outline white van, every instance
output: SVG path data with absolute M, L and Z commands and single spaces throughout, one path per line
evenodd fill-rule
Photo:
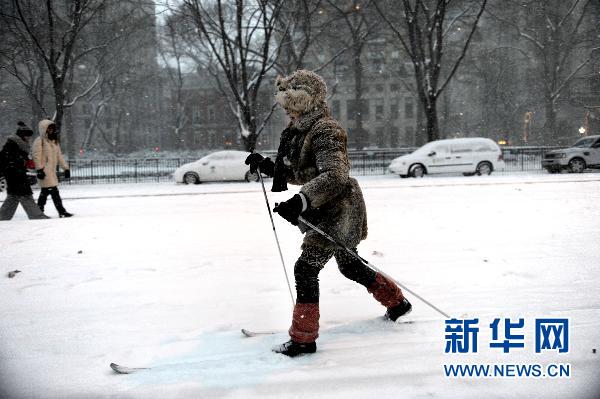
M 421 177 L 425 174 L 452 173 L 462 173 L 466 175 L 490 175 L 492 171 L 505 169 L 502 152 L 498 145 L 489 138 L 458 138 L 433 141 L 428 143 L 411 153 L 394 159 L 388 168 L 391 173 L 397 174 L 401 177 Z

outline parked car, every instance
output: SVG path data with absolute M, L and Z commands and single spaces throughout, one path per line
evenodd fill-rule
M 426 174 L 451 173 L 462 173 L 466 175 L 490 175 L 494 170 L 504 170 L 503 152 L 493 140 L 486 138 L 458 138 L 433 141 L 428 143 L 411 153 L 394 159 L 388 167 L 389 171 L 402 177 L 421 177 Z
M 251 174 L 249 168 L 244 162 L 249 154 L 248 152 L 229 150 L 213 152 L 195 162 L 185 164 L 178 168 L 173 174 L 175 181 L 179 183 L 192 184 L 198 184 L 202 182 L 217 181 L 258 181 L 259 177 L 257 173 Z
M 551 173 L 558 173 L 563 170 L 567 170 L 573 173 L 581 173 L 587 168 L 600 168 L 600 135 L 584 137 L 580 139 L 571 147 L 564 149 L 550 151 L 546 153 L 542 162 L 542 167 Z

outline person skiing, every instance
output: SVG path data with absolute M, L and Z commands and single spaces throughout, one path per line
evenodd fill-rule
M 5 176 L 7 185 L 7 196 L 4 202 L 0 208 L 0 220 L 10 220 L 14 215 L 19 203 L 22 205 L 29 219 L 48 219 L 48 217 L 42 212 L 33 199 L 33 194 L 27 174 L 27 165 L 32 162 L 29 158 L 30 146 L 29 141 L 33 133 L 32 129 L 28 127 L 25 123 L 20 121 L 15 134 L 9 136 L 5 144 L 0 152 L 0 172 Z
M 33 156 L 37 171 L 37 176 L 39 183 L 42 188 L 37 202 L 39 207 L 43 212 L 49 194 L 51 196 L 60 218 L 74 216 L 67 212 L 63 205 L 58 188 L 57 165 L 60 165 L 64 171 L 65 178 L 70 179 L 70 170 L 63 157 L 58 138 L 58 133 L 54 122 L 47 119 L 39 121 L 38 128 L 40 135 L 33 143 Z
M 327 87 L 323 79 L 315 73 L 307 70 L 299 70 L 286 77 L 278 77 L 276 83 L 277 89 L 276 100 L 286 112 L 289 118 L 289 123 L 282 133 L 275 162 L 257 153 L 250 154 L 246 161 L 253 173 L 257 170 L 273 178 L 272 192 L 287 191 L 287 183 L 301 185 L 300 192 L 284 202 L 277 204 L 272 210 L 305 233 L 301 247 L 302 251 L 294 267 L 297 298 L 289 330 L 290 340 L 273 348 L 274 352 L 292 357 L 302 354 L 315 352 L 319 329 L 319 272 L 331 258 L 335 257 L 340 272 L 346 277 L 364 286 L 387 310 L 385 317 L 393 321 L 412 310 L 412 306 L 395 283 L 380 273 L 376 272 L 342 249 L 298 221 L 300 214 L 306 220 L 356 252 L 357 245 L 367 237 L 367 220 L 366 207 L 358 181 L 349 176 L 350 165 L 347 150 L 347 133 L 331 115 L 326 100 Z

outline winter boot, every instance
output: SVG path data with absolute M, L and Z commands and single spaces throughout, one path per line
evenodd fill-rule
M 411 309 L 411 305 L 404 297 L 399 287 L 391 280 L 380 273 L 377 273 L 375 280 L 367 289 L 374 297 L 379 302 L 389 310 L 386 313 L 386 317 L 394 321 L 402 315 L 407 313 Z
M 71 217 L 74 215 L 66 211 L 65 211 L 59 214 L 60 219 L 61 218 L 66 218 Z
M 316 353 L 316 342 L 306 343 L 300 343 L 290 340 L 282 344 L 274 347 L 272 349 L 273 352 L 283 354 L 290 357 L 294 357 L 303 354 Z
M 402 302 L 398 305 L 393 307 L 388 308 L 386 313 L 385 318 L 395 322 L 398 318 L 411 312 L 412 306 L 410 302 L 405 298 L 404 298 Z

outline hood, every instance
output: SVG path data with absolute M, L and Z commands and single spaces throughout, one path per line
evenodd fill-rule
M 7 140 L 10 141 L 14 142 L 19 148 L 19 149 L 25 153 L 29 154 L 30 148 L 30 144 L 24 140 L 19 136 L 17 134 L 13 134 L 8 136 Z
M 48 119 L 43 119 L 45 120 L 41 120 L 38 125 L 38 129 L 40 136 L 47 139 L 47 129 L 49 126 L 54 124 L 54 122 Z
M 278 76 L 276 82 L 277 89 L 276 100 L 285 111 L 293 111 L 300 114 L 299 118 L 291 122 L 291 127 L 301 131 L 306 131 L 319 119 L 330 114 L 327 104 L 325 100 L 327 89 L 325 81 L 317 74 L 311 71 L 303 70 L 299 70 L 286 77 Z
M 392 162 L 393 163 L 401 162 L 408 159 L 411 154 L 407 154 L 403 155 L 393 159 Z

